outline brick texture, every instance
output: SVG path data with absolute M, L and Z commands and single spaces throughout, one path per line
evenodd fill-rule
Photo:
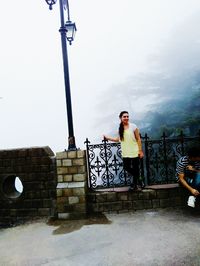
M 9 150 L 0 150 L 0 161 L 1 165 L 0 170 L 0 225 L 11 225 L 20 221 L 24 221 L 32 219 L 36 217 L 47 217 L 55 215 L 56 191 L 56 164 L 55 155 L 49 147 L 36 147 L 34 148 L 29 148 Z M 16 176 L 20 179 L 23 187 L 23 191 L 18 191 L 15 185 Z
M 86 205 L 86 200 L 87 186 L 86 179 L 87 181 L 86 156 L 85 151 L 79 150 L 75 151 L 69 151 L 58 153 L 56 154 L 57 162 L 57 172 L 58 176 L 57 183 L 57 213 L 59 219 L 74 219 L 85 217 L 87 212 Z M 64 198 L 66 200 L 60 200 Z
M 172 184 L 171 188 L 169 184 L 168 188 L 160 189 L 153 189 L 148 188 L 143 190 L 139 192 L 112 192 L 108 191 L 108 192 L 103 191 L 103 192 L 97 191 L 99 192 L 91 192 L 87 194 L 88 211 L 92 213 L 93 212 L 112 212 L 121 213 L 125 211 L 132 211 L 144 209 L 153 209 L 171 207 L 177 207 L 186 205 L 186 201 L 188 194 L 185 190 L 177 185 Z

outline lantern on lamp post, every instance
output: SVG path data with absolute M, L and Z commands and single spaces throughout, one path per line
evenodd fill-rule
M 73 23 L 69 20 L 65 23 L 66 31 L 67 29 L 66 36 L 66 37 L 70 45 L 71 45 L 74 39 L 76 31 L 76 27 L 75 23 Z

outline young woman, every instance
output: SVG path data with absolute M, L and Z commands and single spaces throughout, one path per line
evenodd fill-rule
M 135 124 L 131 123 L 129 123 L 129 115 L 127 111 L 122 111 L 119 115 L 119 117 L 121 121 L 119 126 L 118 137 L 115 138 L 106 136 L 104 134 L 104 139 L 115 142 L 120 142 L 121 144 L 123 163 L 124 168 L 129 174 L 133 176 L 133 180 L 131 185 L 131 189 L 137 190 L 138 189 L 139 179 L 139 159 L 143 157 L 142 145 L 139 130 Z

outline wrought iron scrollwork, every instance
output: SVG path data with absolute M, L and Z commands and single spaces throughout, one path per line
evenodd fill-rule
M 145 155 L 140 165 L 140 178 L 144 179 L 146 185 L 171 183 L 176 182 L 176 177 L 175 173 L 176 163 L 179 157 L 184 155 L 186 149 L 189 144 L 194 141 L 200 141 L 200 131 L 199 135 L 194 137 L 186 137 L 181 133 L 179 137 L 169 138 L 163 133 L 161 139 L 150 139 L 146 133 L 144 137 L 141 136 L 142 140 L 144 155 Z M 121 155 L 121 148 L 120 143 L 109 143 L 104 139 L 101 144 L 90 144 L 89 139 L 85 140 L 86 145 L 88 168 L 88 174 L 89 178 L 88 185 L 91 189 L 100 188 L 104 188 L 124 186 L 130 185 L 132 177 L 128 175 L 129 174 L 123 170 L 123 163 Z

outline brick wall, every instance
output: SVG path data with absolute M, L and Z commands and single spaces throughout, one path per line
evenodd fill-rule
M 87 179 L 87 175 L 85 151 L 78 150 L 76 151 L 70 151 L 60 152 L 56 154 L 57 164 L 57 207 L 57 213 L 59 219 L 69 219 L 85 217 L 86 213 L 86 191 L 87 185 L 86 181 Z
M 53 216 L 62 219 L 74 219 L 85 217 L 87 213 L 96 212 L 118 212 L 157 208 L 173 207 L 186 205 L 187 193 L 184 189 L 175 184 L 164 186 L 149 187 L 140 192 L 116 191 L 101 191 L 91 192 L 87 191 L 87 181 L 86 152 L 81 150 L 60 152 L 56 154 L 56 157 L 49 147 L 38 147 L 34 148 L 9 150 L 0 150 L 0 225 L 7 225 L 16 223 L 19 221 L 32 219 L 36 217 L 48 217 Z M 17 191 L 15 184 L 16 178 L 19 178 L 23 186 L 23 192 Z
M 56 191 L 56 164 L 55 155 L 49 147 L 37 147 L 33 148 L 29 148 L 9 150 L 0 150 L 0 225 L 7 225 L 15 223 L 19 221 L 32 219 L 36 217 L 47 217 L 55 215 Z M 16 177 L 20 179 L 23 191 L 18 191 L 15 185 Z
M 170 184 L 162 186 L 154 186 L 154 188 L 149 188 L 145 189 L 140 192 L 130 192 L 126 191 L 122 192 L 112 191 L 92 192 L 87 194 L 88 210 L 90 212 L 115 212 L 119 213 L 125 211 L 131 211 L 143 209 L 151 209 L 171 207 L 175 207 L 186 206 L 186 202 L 188 195 L 187 191 L 181 187 L 177 184 Z

